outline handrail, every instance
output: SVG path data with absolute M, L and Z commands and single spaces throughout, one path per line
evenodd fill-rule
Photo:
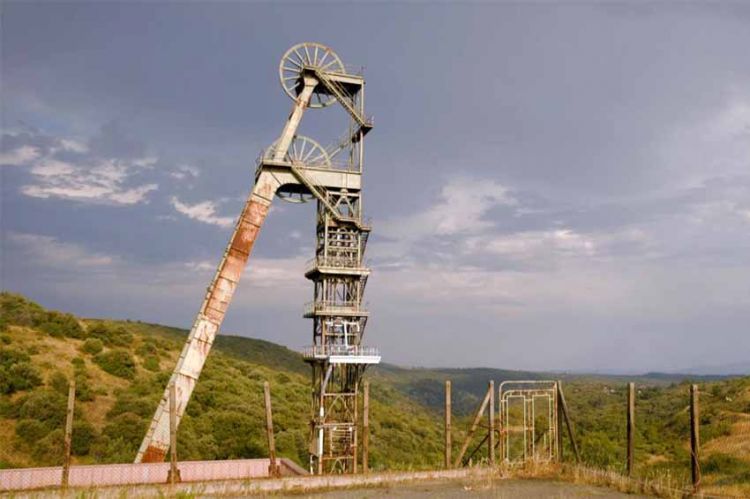
M 329 256 L 316 256 L 305 262 L 305 272 L 309 272 L 317 268 L 334 268 L 357 269 L 367 269 L 367 262 L 362 262 L 355 258 L 348 258 Z
M 304 307 L 304 315 L 311 314 L 315 312 L 366 312 L 366 305 L 364 305 L 359 302 L 344 302 L 344 303 L 326 300 L 320 301 L 311 301 L 306 303 Z
M 305 347 L 302 351 L 303 358 L 309 358 L 333 356 L 379 356 L 380 354 L 378 348 L 374 347 L 358 345 L 312 345 L 314 346 Z

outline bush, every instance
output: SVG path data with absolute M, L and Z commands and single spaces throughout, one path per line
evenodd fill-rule
M 149 340 L 146 340 L 138 346 L 136 350 L 136 354 L 142 357 L 146 357 L 152 355 L 156 355 L 158 352 L 157 348 L 153 341 Z
M 88 454 L 97 437 L 96 431 L 92 425 L 85 421 L 79 421 L 73 423 L 73 431 L 71 445 L 71 450 L 74 455 L 82 456 Z
M 2 393 L 9 394 L 24 390 L 29 390 L 41 384 L 42 380 L 36 369 L 28 362 L 15 363 L 9 368 L 0 367 L 0 389 Z
M 128 351 L 123 349 L 117 349 L 98 354 L 94 358 L 94 362 L 102 368 L 107 373 L 126 379 L 132 380 L 135 376 L 135 371 L 136 365 L 134 359 Z
M 6 334 L 2 334 L 1 336 L 0 334 L 0 343 L 7 345 L 11 343 L 12 341 L 11 337 L 10 336 Z
M 85 371 L 79 371 L 75 373 L 76 387 L 76 400 L 84 401 L 92 401 L 95 399 L 95 395 L 94 391 L 88 381 L 88 378 Z
M 31 360 L 28 354 L 22 351 L 10 348 L 0 348 L 0 367 L 10 368 L 14 364 L 21 362 L 27 362 Z
M 21 406 L 19 412 L 20 419 L 33 419 L 42 423 L 51 429 L 63 427 L 66 415 L 67 405 L 67 401 L 66 397 L 56 392 L 49 390 L 37 390 L 28 395 Z
M 127 412 L 112 418 L 110 423 L 104 427 L 103 434 L 111 440 L 122 440 L 130 453 L 134 454 L 138 447 L 147 429 L 148 420 L 133 413 Z
M 2 317 L 2 322 L 7 325 L 10 324 L 22 326 L 32 327 L 42 321 L 46 313 L 44 309 L 39 305 L 28 300 L 24 297 L 20 295 L 6 292 L 0 293 L 0 317 Z
M 53 465 L 60 464 L 63 458 L 64 444 L 64 431 L 61 429 L 56 429 L 48 434 L 36 443 L 32 450 L 32 456 L 37 463 L 44 465 Z
M 67 377 L 62 373 L 57 371 L 51 375 L 48 380 L 48 386 L 55 391 L 65 396 L 69 395 L 68 394 L 69 388 L 69 383 Z
M 32 444 L 46 436 L 50 432 L 50 428 L 38 420 L 30 419 L 22 419 L 16 424 L 15 433 L 21 440 L 28 444 Z
M 99 354 L 103 349 L 103 344 L 101 340 L 97 338 L 88 338 L 83 344 L 81 348 L 83 352 L 93 355 Z
M 71 314 L 63 313 L 55 311 L 48 311 L 43 321 L 35 326 L 40 330 L 54 337 L 62 337 L 81 338 L 85 337 L 85 332 L 75 317 Z
M 160 370 L 160 366 L 158 358 L 154 355 L 150 355 L 145 358 L 142 364 L 144 368 L 150 371 L 157 372 Z
M 89 337 L 100 339 L 105 346 L 130 346 L 133 341 L 133 335 L 121 326 L 111 327 L 101 322 L 97 322 L 88 328 Z

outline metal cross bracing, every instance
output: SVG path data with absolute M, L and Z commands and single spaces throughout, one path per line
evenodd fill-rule
M 305 307 L 304 317 L 313 318 L 313 345 L 302 353 L 312 368 L 312 401 L 310 459 L 311 471 L 316 473 L 353 472 L 357 471 L 358 411 L 359 386 L 366 367 L 381 361 L 377 349 L 361 345 L 368 314 L 362 302 L 365 287 L 370 271 L 364 264 L 364 255 L 370 228 L 362 219 L 361 177 L 364 160 L 364 137 L 372 128 L 372 120 L 364 112 L 364 79 L 360 73 L 349 70 L 331 49 L 320 44 L 307 42 L 291 47 L 283 56 L 279 68 L 280 81 L 285 91 L 295 102 L 279 138 L 258 157 L 255 184 L 239 218 L 169 382 L 176 387 L 176 417 L 179 424 L 263 223 L 275 196 L 291 202 L 304 202 L 315 199 L 317 203 L 315 255 L 304 275 L 314 283 L 313 301 Z M 348 112 L 349 124 L 343 136 L 327 147 L 296 132 L 307 108 L 324 108 L 337 102 Z M 136 457 L 136 462 L 162 461 L 169 447 L 169 416 L 167 387 Z

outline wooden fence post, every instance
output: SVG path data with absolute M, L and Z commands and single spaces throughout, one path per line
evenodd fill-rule
M 489 402 L 490 396 L 489 390 L 488 390 L 477 412 L 458 455 L 454 462 L 454 467 L 462 466 L 462 460 L 467 451 L 475 432 L 479 424 Z
M 171 486 L 181 481 L 180 474 L 177 464 L 177 428 L 176 387 L 175 383 L 173 381 L 169 386 L 169 412 L 170 450 L 170 467 L 168 479 Z
M 691 437 L 690 441 L 691 445 L 691 474 L 694 493 L 698 493 L 700 488 L 701 476 L 700 464 L 699 460 L 700 456 L 700 433 L 699 428 L 700 424 L 699 413 L 699 392 L 698 385 L 692 384 L 690 392 L 690 423 Z
M 627 406 L 627 476 L 632 477 L 634 470 L 634 451 L 635 429 L 635 384 L 631 381 L 628 385 Z
M 577 462 L 581 462 L 580 456 L 572 424 L 570 420 L 569 413 L 564 395 L 561 384 L 558 387 L 558 393 L 560 401 L 562 411 L 565 422 L 568 432 L 571 443 L 571 446 L 574 452 Z
M 369 471 L 369 388 L 370 390 L 369 380 L 364 380 L 363 418 L 363 446 L 362 463 L 363 471 L 366 475 Z
M 445 384 L 445 468 L 447 469 L 451 468 L 451 450 L 452 446 L 451 431 L 451 381 L 446 379 Z
M 264 396 L 266 420 L 266 429 L 269 451 L 270 467 L 269 472 L 270 476 L 275 477 L 279 476 L 279 470 L 276 463 L 276 454 L 272 415 L 272 410 L 270 392 L 270 386 L 267 380 L 264 384 Z
M 564 423 L 562 409 L 562 404 L 560 395 L 562 382 L 559 379 L 556 383 L 557 388 L 556 393 L 556 398 L 555 402 L 556 406 L 556 435 L 558 454 L 558 462 L 563 462 L 564 450 L 563 427 Z
M 67 487 L 69 483 L 69 476 L 71 460 L 72 435 L 73 429 L 74 408 L 76 388 L 75 387 L 75 378 L 72 378 L 69 385 L 65 430 L 64 445 L 64 456 L 61 487 Z
M 489 433 L 488 444 L 489 448 L 488 451 L 489 465 L 494 467 L 495 461 L 495 407 L 494 384 L 494 380 L 490 380 L 489 385 L 490 398 L 489 405 Z

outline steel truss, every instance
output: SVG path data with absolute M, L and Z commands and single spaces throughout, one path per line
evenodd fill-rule
M 377 350 L 361 345 L 368 314 L 361 301 L 370 271 L 364 264 L 365 249 L 370 230 L 362 216 L 361 176 L 364 160 L 364 137 L 372 128 L 372 121 L 364 112 L 364 80 L 361 73 L 349 70 L 331 49 L 316 43 L 302 43 L 289 49 L 282 58 L 279 69 L 280 80 L 285 92 L 293 99 L 294 105 L 280 136 L 258 159 L 254 186 L 210 286 L 171 379 L 137 455 L 136 462 L 162 461 L 169 446 L 168 402 L 169 386 L 175 385 L 177 425 L 182 416 L 228 307 L 274 196 L 293 202 L 317 201 L 315 255 L 304 275 L 314 283 L 313 301 L 305 307 L 304 317 L 313 318 L 313 345 L 302 354 L 312 368 L 312 400 L 310 462 L 311 471 L 318 473 L 345 473 L 357 471 L 358 410 L 359 386 L 366 367 L 381 361 Z M 347 111 L 350 122 L 344 135 L 326 149 L 313 139 L 299 135 L 297 131 L 306 109 L 327 107 L 337 102 Z

